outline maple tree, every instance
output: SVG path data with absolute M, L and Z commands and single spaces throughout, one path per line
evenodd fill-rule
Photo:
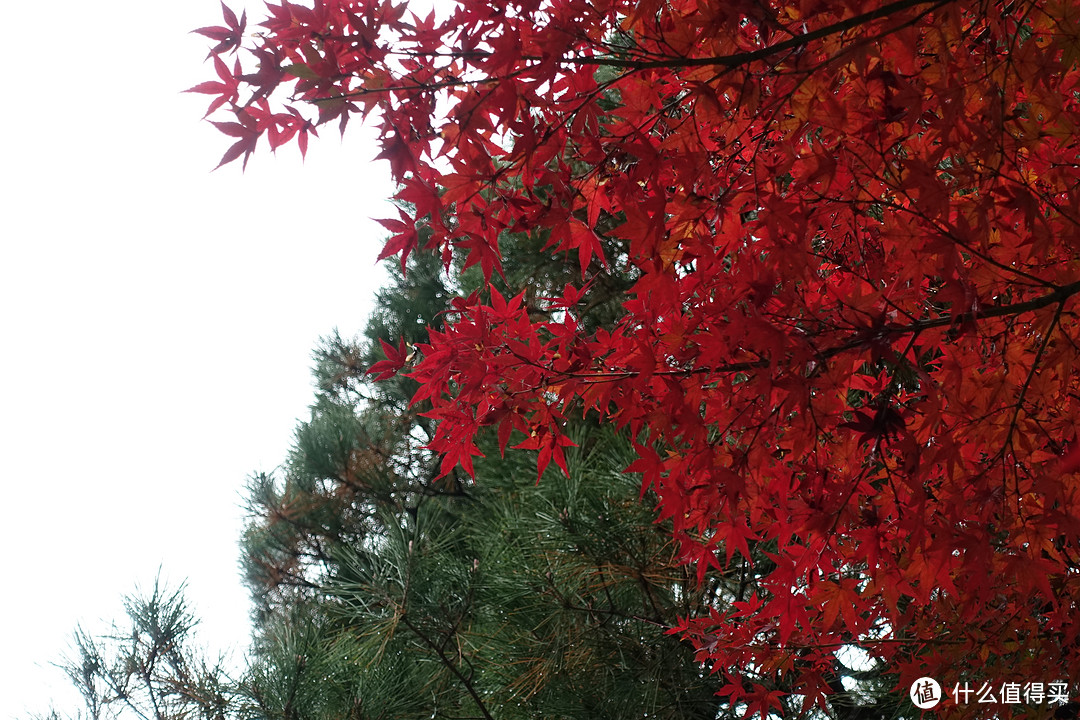
M 295 139 L 303 153 L 317 126 L 362 115 L 377 123 L 402 210 L 381 224 L 392 234 L 382 256 L 439 252 L 447 268 L 478 266 L 492 285 L 455 302 L 444 326 L 417 347 L 387 342 L 376 376 L 408 372 L 437 427 L 428 447 L 443 454 L 441 472 L 472 471 L 480 429 L 492 427 L 501 445 L 534 450 L 540 467 L 566 468 L 567 418 L 588 414 L 629 434 L 637 456 L 629 466 L 656 495 L 687 563 L 724 579 L 710 614 L 685 618 L 673 630 L 695 642 L 701 660 L 730 680 L 722 692 L 750 713 L 768 714 L 786 693 L 825 708 L 838 650 L 854 646 L 897 673 L 899 688 L 926 674 L 948 685 L 972 678 L 1080 681 L 1080 454 L 1075 297 L 1080 290 L 1077 128 L 1080 123 L 1080 3 L 1064 0 L 800 0 L 524 0 L 507 4 L 459 0 L 443 16 L 415 14 L 391 0 L 318 0 L 311 6 L 271 3 L 249 50 L 257 63 L 225 58 L 243 46 L 247 17 L 225 9 L 225 25 L 199 29 L 212 40 L 216 80 L 191 89 L 212 96 L 209 114 L 232 114 L 216 126 L 236 139 L 220 162 L 248 159 L 264 135 L 272 150 Z M 581 277 L 553 291 L 494 289 L 503 271 L 500 242 L 529 236 L 578 262 Z M 598 286 L 614 271 L 634 279 L 614 325 L 586 322 Z M 945 710 L 975 714 L 993 707 L 952 705 Z

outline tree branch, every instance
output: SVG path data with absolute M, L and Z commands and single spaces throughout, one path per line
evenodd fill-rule
M 584 58 L 565 60 L 567 64 L 598 65 L 641 69 L 673 67 L 718 66 L 732 68 L 766 58 L 773 55 L 801 47 L 815 40 L 846 31 L 884 17 L 896 12 L 928 3 L 928 0 L 898 0 L 879 8 L 794 37 L 757 50 L 720 56 L 681 59 L 677 61 L 667 59 L 650 61 L 624 60 L 613 58 Z M 930 6 L 926 12 L 932 11 L 940 7 L 950 4 L 956 0 L 939 0 Z
M 1017 315 L 1037 310 L 1057 304 L 1063 307 L 1068 299 L 1080 292 L 1080 280 L 1066 285 L 1056 287 L 1052 292 L 1029 301 L 1007 305 L 996 305 L 973 311 L 920 320 L 903 325 L 885 325 L 869 334 L 861 333 L 856 338 L 832 347 L 820 350 L 813 359 L 818 362 L 830 359 L 845 352 L 863 347 L 872 339 L 913 334 L 929 329 L 952 325 L 975 320 Z M 745 372 L 768 367 L 772 364 L 767 358 L 712 366 L 706 366 L 683 370 L 657 370 L 652 375 L 683 377 L 696 374 Z M 561 377 L 572 377 L 594 382 L 606 382 L 638 376 L 640 371 L 606 370 L 594 372 L 561 373 Z
M 401 621 L 407 627 L 432 650 L 438 655 L 440 661 L 462 684 L 486 720 L 495 720 L 487 709 L 481 697 L 470 681 L 450 659 L 446 656 L 441 647 L 432 640 L 411 622 L 406 615 L 402 615 Z
M 644 60 L 609 57 L 562 57 L 557 63 L 573 66 L 593 66 L 620 67 L 634 70 L 687 67 L 715 67 L 734 68 L 802 47 L 816 40 L 850 30 L 906 9 L 929 4 L 924 14 L 957 1 L 954 0 L 910 0 L 897 0 L 881 7 L 756 50 L 720 56 L 690 58 L 670 57 L 654 60 Z M 447 87 L 467 86 L 501 82 L 502 77 L 486 77 L 468 81 L 454 77 L 429 83 L 361 89 L 322 98 L 294 98 L 315 104 L 361 96 L 393 93 L 400 91 L 432 91 Z M 411 56 L 446 57 L 463 59 L 488 58 L 491 52 L 472 50 L 468 51 L 397 53 Z M 523 55 L 522 60 L 540 63 L 545 59 L 538 56 Z M 523 74 L 535 65 L 517 69 L 510 77 Z

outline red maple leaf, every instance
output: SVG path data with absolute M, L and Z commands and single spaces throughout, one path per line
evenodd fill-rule
M 218 56 L 214 54 L 213 59 L 215 70 L 220 78 L 221 82 L 213 81 L 203 82 L 185 91 L 206 94 L 217 95 L 210 104 L 204 117 L 208 116 L 221 106 L 227 103 L 234 105 L 238 102 L 240 81 L 239 77 L 240 69 L 239 60 L 234 65 L 234 69 L 231 73 L 225 64 Z
M 376 381 L 385 380 L 395 376 L 410 360 L 410 350 L 405 343 L 404 338 L 400 338 L 396 347 L 380 338 L 379 341 L 386 356 L 385 360 L 377 361 L 367 370 L 367 374 L 374 374 Z
M 246 26 L 246 10 L 242 14 L 239 21 L 234 13 L 222 1 L 221 6 L 226 26 L 210 26 L 197 29 L 192 31 L 218 41 L 218 45 L 211 49 L 210 54 L 215 56 L 225 52 L 236 52 L 241 46 Z

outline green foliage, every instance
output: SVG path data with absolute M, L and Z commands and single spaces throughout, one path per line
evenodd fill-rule
M 74 635 L 74 655 L 58 664 L 84 699 L 85 720 L 112 720 L 132 714 L 143 720 L 223 720 L 237 702 L 237 689 L 224 672 L 222 659 L 210 663 L 201 651 L 193 646 L 193 631 L 197 623 L 185 600 L 183 587 L 169 591 L 156 580 L 149 595 L 138 591 L 124 598 L 127 624 L 115 625 L 107 634 L 93 635 L 78 627 Z M 54 709 L 48 717 L 59 720 L 61 714 Z
M 516 454 L 479 462 L 477 483 L 465 496 L 427 499 L 408 523 L 389 517 L 384 542 L 346 552 L 343 570 L 327 588 L 337 618 L 363 641 L 372 665 L 386 658 L 411 657 L 415 667 L 427 669 L 416 692 L 430 697 L 430 715 L 452 717 L 485 710 L 498 717 L 643 717 L 716 717 L 715 683 L 701 675 L 690 648 L 664 632 L 680 612 L 690 612 L 691 583 L 674 558 L 670 540 L 638 500 L 638 483 L 614 470 L 629 455 L 620 438 L 583 430 L 579 435 L 585 447 L 572 453 L 572 480 L 551 473 L 537 486 L 531 479 L 528 459 Z

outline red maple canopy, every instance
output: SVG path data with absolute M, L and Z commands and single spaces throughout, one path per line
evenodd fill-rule
M 586 412 L 631 434 L 645 488 L 653 489 L 688 563 L 732 578 L 712 617 L 687 618 L 680 628 L 714 670 L 731 675 L 730 698 L 763 713 L 783 690 L 821 701 L 838 647 L 855 644 L 898 671 L 901 684 L 928 674 L 947 684 L 963 676 L 1048 680 L 1080 678 L 1080 468 L 1077 294 L 1080 290 L 1080 148 L 1080 3 L 1076 0 L 799 0 L 458 0 L 445 19 L 415 16 L 390 0 L 316 0 L 315 7 L 272 3 L 251 48 L 255 62 L 224 60 L 242 45 L 246 20 L 225 9 L 225 25 L 198 31 L 218 42 L 212 57 L 219 79 L 192 89 L 213 96 L 210 111 L 232 115 L 217 127 L 237 139 L 221 163 L 248 157 L 264 134 L 272 148 L 307 137 L 318 124 L 364 114 L 377 123 L 404 212 L 382 223 L 392 234 L 383 256 L 423 249 L 501 274 L 500 238 L 527 233 L 580 262 L 581 282 L 543 299 L 545 314 L 491 291 L 456 301 L 453 320 L 420 349 L 412 374 L 440 424 L 433 448 L 446 454 L 442 471 L 471 466 L 477 431 L 495 425 L 501 442 L 538 451 L 540 472 L 551 462 L 565 470 L 565 418 Z M 615 326 L 590 330 L 582 320 L 593 283 L 610 271 L 635 279 Z M 391 345 L 374 371 L 388 376 L 405 366 L 407 347 Z

